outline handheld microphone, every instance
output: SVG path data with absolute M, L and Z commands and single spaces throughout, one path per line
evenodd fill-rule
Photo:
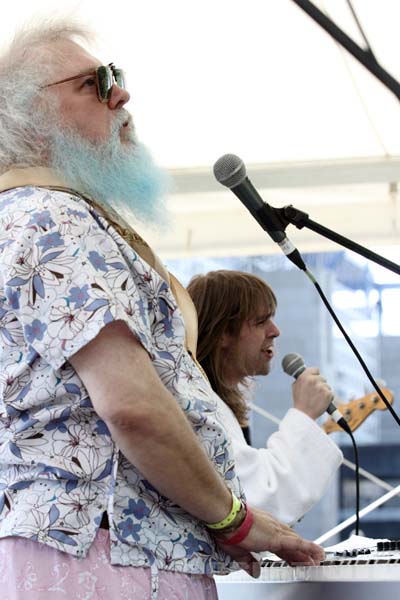
M 282 358 L 282 367 L 285 373 L 297 379 L 306 368 L 304 360 L 302 356 L 296 353 L 289 353 Z M 352 433 L 348 424 L 332 400 L 326 410 L 331 417 L 335 420 L 338 425 L 348 433 Z
M 278 210 L 264 202 L 252 184 L 246 174 L 246 168 L 242 160 L 237 156 L 233 154 L 226 154 L 218 159 L 214 165 L 213 171 L 218 182 L 227 187 L 238 197 L 261 226 L 279 246 L 286 256 L 300 269 L 306 271 L 306 266 L 299 252 L 287 236 L 284 230 L 284 226 L 278 215 Z

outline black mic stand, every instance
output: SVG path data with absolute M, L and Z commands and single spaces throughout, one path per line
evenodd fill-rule
M 316 232 L 324 237 L 333 241 L 352 251 L 353 251 L 364 257 L 397 274 L 400 275 L 400 266 L 395 263 L 343 236 L 310 219 L 308 214 L 290 205 L 280 208 L 274 208 L 285 230 L 288 224 L 294 224 L 298 229 L 305 227 Z
M 290 205 L 282 208 L 269 207 L 274 211 L 277 218 L 281 224 L 283 231 L 289 224 L 293 224 L 299 229 L 306 227 L 339 244 L 349 249 L 391 271 L 400 275 L 400 266 L 387 259 L 348 239 L 308 218 L 308 214 Z M 309 271 L 299 266 L 307 275 L 315 286 L 328 311 L 356 356 L 368 378 L 391 414 L 400 427 L 400 419 L 386 398 L 369 371 L 367 366 L 334 312 L 318 283 Z
M 310 219 L 307 213 L 296 208 L 289 204 L 288 206 L 274 210 L 285 231 L 288 224 L 292 224 L 300 229 L 304 227 L 308 228 L 333 241 L 349 249 L 389 270 L 400 275 L 400 266 L 392 262 L 330 229 L 329 229 Z M 306 273 L 314 284 L 322 300 L 333 319 L 356 356 L 368 378 L 391 414 L 397 423 L 400 425 L 400 420 L 397 414 L 393 409 L 387 399 L 371 374 L 360 354 L 334 312 L 318 283 L 306 268 Z M 359 533 L 359 523 L 360 495 L 359 472 L 359 459 L 357 445 L 354 437 L 350 429 L 348 430 L 352 443 L 354 451 L 356 470 L 356 525 L 355 529 L 357 536 Z

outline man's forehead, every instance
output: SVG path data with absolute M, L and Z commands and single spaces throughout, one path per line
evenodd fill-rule
M 81 73 L 84 74 L 88 73 L 94 70 L 103 63 L 93 56 L 84 48 L 75 42 L 68 40 L 61 40 L 56 42 L 58 51 L 66 57 L 62 62 L 59 73 L 61 78 L 77 75 Z
M 275 306 L 266 300 L 258 305 L 253 318 L 265 318 L 269 317 L 274 316 L 275 312 Z

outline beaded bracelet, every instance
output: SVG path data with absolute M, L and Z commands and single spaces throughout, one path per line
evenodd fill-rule
M 218 522 L 214 523 L 207 523 L 206 525 L 207 529 L 215 530 L 219 531 L 228 527 L 231 525 L 242 508 L 242 504 L 240 500 L 239 500 L 231 490 L 232 498 L 232 506 L 230 511 L 228 515 L 222 520 Z
M 236 545 L 243 541 L 248 534 L 253 524 L 254 520 L 253 514 L 250 509 L 246 507 L 246 517 L 241 525 L 231 537 L 226 539 L 215 537 L 215 539 L 218 543 L 228 545 Z

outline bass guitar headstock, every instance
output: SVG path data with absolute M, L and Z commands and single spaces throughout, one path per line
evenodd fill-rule
M 369 394 L 361 398 L 352 400 L 347 403 L 341 403 L 336 406 L 348 423 L 352 431 L 356 430 L 373 411 L 378 410 L 386 410 L 387 407 L 376 391 Z M 339 425 L 338 425 L 330 416 L 322 426 L 326 433 L 331 433 L 337 431 L 343 431 Z M 391 405 L 393 402 L 393 393 L 389 390 L 385 388 L 382 388 L 382 392 Z

